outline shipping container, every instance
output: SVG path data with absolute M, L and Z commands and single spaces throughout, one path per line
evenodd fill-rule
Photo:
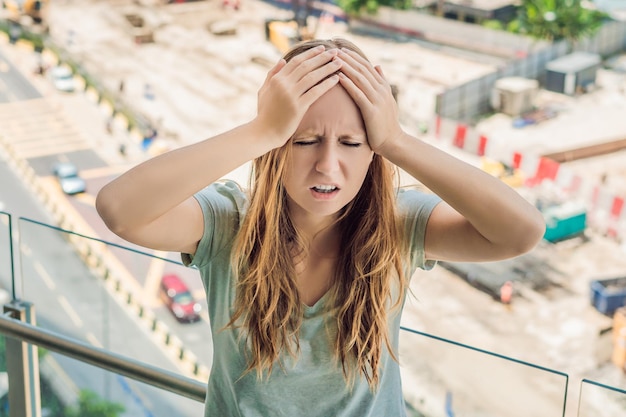
M 626 277 L 619 277 L 607 279 L 594 280 L 590 283 L 591 303 L 599 312 L 608 315 L 612 315 L 621 307 L 626 306 Z

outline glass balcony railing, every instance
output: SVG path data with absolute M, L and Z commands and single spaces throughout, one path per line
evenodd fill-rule
M 12 359 L 1 350 L 5 346 L 3 333 L 39 346 L 38 365 L 42 408 L 51 416 L 61 415 L 84 401 L 103 401 L 111 407 L 119 407 L 119 416 L 182 417 L 202 415 L 201 393 L 211 366 L 210 334 L 203 289 L 196 270 L 184 267 L 175 253 L 152 252 L 117 241 L 106 241 L 75 233 L 25 218 L 13 219 L 17 227 L 11 228 L 12 217 L 0 211 L 0 286 L 8 290 L 9 297 L 27 301 L 34 306 L 34 320 L 29 324 L 18 323 L 6 314 L 0 320 L 0 373 L 7 371 L 2 366 Z M 578 398 L 577 417 L 614 417 L 626 415 L 626 391 L 587 380 L 582 380 L 579 393 L 567 388 L 574 385 L 567 374 L 404 327 L 401 333 L 400 360 L 408 415 L 412 417 L 446 417 L 468 415 L 487 417 L 565 417 L 568 395 Z M 162 275 L 175 274 L 185 281 L 203 309 L 200 322 L 179 322 L 163 304 L 159 289 Z M 3 383 L 0 377 L 0 417 L 9 414 L 3 414 Z M 184 395 L 185 390 L 194 391 L 194 395 Z
M 577 417 L 623 417 L 626 413 L 626 390 L 624 390 L 606 385 L 584 378 L 581 382 Z
M 13 248 L 12 235 L 12 216 L 8 213 L 0 211 L 0 289 L 8 292 L 2 292 L 3 296 L 0 296 L 0 301 L 5 302 L 4 298 L 13 296 L 7 290 L 15 287 L 13 280 L 14 280 Z
M 403 384 L 407 403 L 420 405 L 425 415 L 430 417 L 467 416 L 496 417 L 553 417 L 562 415 L 567 392 L 568 378 L 566 374 L 537 366 L 407 328 L 403 328 L 400 345 L 400 362 L 403 368 Z

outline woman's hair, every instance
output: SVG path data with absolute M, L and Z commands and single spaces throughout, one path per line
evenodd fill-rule
M 340 228 L 341 239 L 335 274 L 327 301 L 333 310 L 337 328 L 334 343 L 335 356 L 340 361 L 345 379 L 352 384 L 360 371 L 372 389 L 377 387 L 380 376 L 380 359 L 384 347 L 396 359 L 388 335 L 388 312 L 399 305 L 407 285 L 401 263 L 403 253 L 395 203 L 394 167 L 380 155 L 374 154 L 362 186 L 353 200 L 342 209 L 335 225 Z M 233 269 L 237 275 L 235 310 L 228 326 L 243 328 L 250 351 L 247 372 L 255 370 L 259 377 L 270 374 L 275 363 L 282 367 L 280 356 L 283 351 L 296 358 L 299 348 L 298 333 L 304 309 L 296 286 L 294 257 L 306 256 L 308 248 L 292 223 L 287 207 L 287 195 L 282 181 L 290 157 L 292 145 L 289 140 L 284 146 L 273 150 L 254 160 L 250 182 L 250 205 L 244 218 L 233 249 Z M 348 48 L 365 56 L 355 45 L 342 39 L 308 41 L 297 45 L 284 56 L 287 61 L 299 54 L 320 44 L 328 48 Z

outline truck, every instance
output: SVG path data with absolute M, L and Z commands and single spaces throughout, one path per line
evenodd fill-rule
M 2 0 L 2 8 L 8 12 L 8 19 L 17 23 L 21 21 L 22 17 L 26 16 L 32 19 L 33 23 L 38 24 L 43 24 L 45 21 L 49 3 L 49 0 Z
M 587 211 L 583 204 L 572 202 L 568 202 L 563 204 L 540 207 L 544 217 L 546 225 L 546 230 L 544 236 L 544 240 L 551 242 L 556 242 L 583 235 L 587 225 Z

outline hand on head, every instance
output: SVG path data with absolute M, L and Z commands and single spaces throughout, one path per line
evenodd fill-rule
M 341 71 L 339 75 L 340 84 L 345 88 L 360 109 L 367 132 L 369 145 L 374 152 L 381 153 L 384 145 L 388 145 L 404 133 L 399 123 L 397 104 L 393 96 L 391 87 L 383 75 L 382 70 L 379 66 L 375 67 L 360 54 L 343 47 L 339 52 L 337 59 L 341 61 Z
M 381 68 L 373 65 L 359 52 L 347 47 L 350 43 L 343 40 L 313 41 L 323 43 L 315 47 L 301 47 L 303 51 L 293 50 L 288 61 L 281 59 L 277 65 L 269 71 L 265 81 L 259 92 L 257 121 L 259 121 L 264 136 L 275 143 L 274 147 L 279 147 L 285 144 L 295 131 L 309 107 L 318 99 L 338 83 L 348 92 L 360 109 L 366 128 L 370 147 L 377 153 L 383 152 L 383 145 L 388 145 L 404 133 L 399 123 L 397 104 L 390 85 L 383 75 Z
M 288 62 L 283 59 L 269 72 L 263 85 L 258 94 L 258 105 L 257 120 L 263 130 L 263 136 L 269 140 L 274 141 L 276 147 L 283 146 L 293 134 L 310 105 L 330 89 L 338 83 L 338 75 L 331 75 L 340 68 L 340 64 L 335 58 L 338 53 L 337 49 L 326 50 L 322 45 L 308 50 L 296 56 Z

